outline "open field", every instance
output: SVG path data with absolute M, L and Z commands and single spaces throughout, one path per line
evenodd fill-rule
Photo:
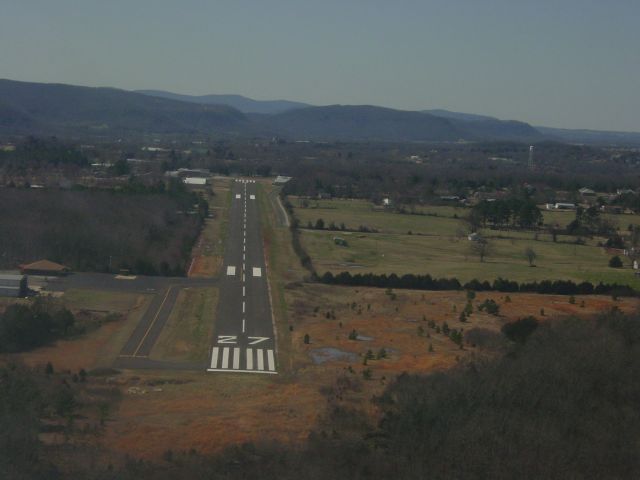
M 275 226 L 267 195 L 271 186 L 263 184 L 259 191 L 266 255 L 278 333 L 278 376 L 142 370 L 115 372 L 108 377 L 90 377 L 90 382 L 115 388 L 122 396 L 112 407 L 103 435 L 86 440 L 105 450 L 106 458 L 139 457 L 159 460 L 167 451 L 196 451 L 210 454 L 245 442 L 301 445 L 312 430 L 322 429 L 337 406 L 363 411 L 374 424 L 380 415 L 370 398 L 381 393 L 392 379 L 403 372 L 426 373 L 445 369 L 478 356 L 493 355 L 497 344 L 504 342 L 499 332 L 504 323 L 531 314 L 543 322 L 570 315 L 592 316 L 615 306 L 628 313 L 638 309 L 638 299 L 625 298 L 614 301 L 609 297 L 577 296 L 573 304 L 564 296 L 517 294 L 480 293 L 473 301 L 474 311 L 466 323 L 459 322 L 459 313 L 466 304 L 465 292 L 425 292 L 405 290 L 390 294 L 383 289 L 342 287 L 302 282 L 306 273 L 291 249 L 289 229 Z M 65 300 L 83 308 L 131 311 L 126 320 L 112 328 L 109 324 L 87 336 L 21 355 L 27 364 L 42 364 L 50 360 L 59 368 L 86 368 L 104 362 L 108 348 L 119 348 L 130 334 L 148 299 L 105 294 L 72 290 Z M 194 288 L 183 291 L 152 355 L 165 358 L 197 360 L 208 345 L 216 300 L 216 288 Z M 439 327 L 446 322 L 450 328 L 463 329 L 468 338 L 461 348 L 448 337 L 429 326 L 431 320 Z M 477 312 L 477 305 L 489 297 L 500 304 L 500 317 Z M 476 329 L 487 342 L 472 341 Z M 305 232 L 305 236 L 327 236 L 328 232 Z M 403 235 L 409 241 L 431 238 Z M 376 236 L 398 238 L 399 234 L 384 233 Z M 354 330 L 360 338 L 348 338 Z M 351 387 L 343 389 L 345 378 Z M 420 242 L 410 248 L 420 249 Z
M 501 277 L 520 282 L 551 279 L 627 284 L 640 289 L 640 281 L 629 267 L 622 269 L 609 268 L 608 263 L 611 255 L 596 245 L 598 239 L 589 239 L 585 245 L 574 244 L 574 237 L 560 236 L 555 244 L 550 235 L 531 232 L 484 230 L 480 233 L 491 242 L 491 251 L 483 263 L 470 249 L 471 244 L 463 233 L 466 224 L 459 218 L 465 214 L 465 209 L 449 207 L 430 207 L 430 213 L 439 216 L 405 215 L 372 208 L 368 202 L 353 200 L 321 200 L 316 209 L 313 200 L 309 208 L 296 208 L 295 212 L 303 227 L 310 221 L 314 223 L 320 217 L 326 222 L 344 223 L 348 227 L 357 228 L 361 225 L 376 229 L 379 233 L 342 232 L 305 229 L 302 234 L 303 244 L 311 257 L 318 273 L 349 271 L 353 273 L 428 273 L 436 277 L 455 277 L 464 282 L 472 279 L 489 280 Z M 529 267 L 523 251 L 528 247 L 533 248 L 537 255 L 535 268 Z M 619 222 L 634 223 L 638 216 L 620 215 Z M 348 247 L 336 245 L 333 240 L 336 235 L 348 241 Z M 564 221 L 573 217 L 574 213 L 550 213 L 567 216 Z M 301 200 L 293 199 L 294 208 Z
M 215 319 L 215 312 L 218 299 L 218 288 L 186 288 L 180 291 L 175 305 L 150 355 L 152 359 L 177 361 L 197 363 L 206 363 Z
M 187 451 L 193 448 L 202 453 L 218 452 L 227 447 L 248 442 L 281 442 L 288 445 L 299 445 L 313 429 L 321 429 L 336 405 L 362 410 L 375 422 L 379 413 L 370 401 L 372 395 L 379 395 L 392 379 L 403 372 L 426 373 L 444 369 L 473 357 L 493 354 L 491 346 L 465 344 L 462 350 L 447 337 L 428 327 L 429 320 L 468 332 L 481 328 L 490 341 L 502 341 L 498 331 L 505 322 L 530 314 L 535 315 L 541 320 L 576 314 L 594 315 L 615 305 L 629 313 L 638 307 L 637 299 L 622 299 L 614 302 L 608 297 L 576 297 L 576 304 L 570 304 L 568 297 L 513 294 L 509 303 L 503 295 L 481 294 L 474 300 L 474 306 L 486 298 L 493 298 L 501 305 L 501 316 L 497 317 L 474 311 L 467 323 L 458 322 L 458 313 L 467 302 L 462 292 L 434 292 L 398 291 L 395 300 L 382 289 L 363 289 L 310 284 L 287 285 L 284 291 L 292 330 L 281 331 L 281 344 L 286 345 L 288 363 L 278 376 L 244 375 L 212 375 L 204 372 L 124 371 L 109 378 L 93 377 L 89 381 L 113 386 L 122 393 L 121 400 L 111 411 L 104 435 L 91 440 L 116 457 L 126 454 L 136 457 L 158 459 L 167 451 Z M 93 347 L 89 338 L 75 340 L 78 350 Z M 348 378 L 353 389 L 341 391 L 339 378 Z M 349 333 L 355 329 L 362 340 L 350 340 Z M 345 356 L 341 358 L 326 355 L 327 349 Z M 375 358 L 363 363 L 369 349 Z M 386 351 L 385 358 L 375 359 L 382 348 Z M 24 357 L 39 357 L 38 350 Z M 539 317 L 541 307 L 545 309 L 546 317 Z M 311 338 L 309 344 L 304 343 L 305 333 Z
M 224 242 L 228 221 L 228 210 L 231 200 L 230 179 L 222 178 L 215 178 L 211 187 L 214 193 L 208 196 L 209 207 L 212 218 L 206 219 L 201 233 L 192 252 L 193 262 L 188 276 L 195 277 L 208 277 L 217 275 L 222 264 L 222 259 L 224 252 Z

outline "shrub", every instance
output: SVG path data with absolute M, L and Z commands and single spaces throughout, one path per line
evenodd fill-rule
M 623 267 L 623 263 L 619 256 L 613 256 L 609 261 L 609 267 L 614 268 L 621 268 Z
M 536 318 L 532 316 L 528 316 L 504 325 L 501 330 L 504 335 L 511 340 L 517 343 L 524 344 L 529 336 L 538 328 L 538 322 Z

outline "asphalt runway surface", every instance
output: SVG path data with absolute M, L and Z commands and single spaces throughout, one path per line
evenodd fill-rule
M 269 288 L 267 277 L 256 185 L 253 180 L 235 180 L 232 189 L 232 203 L 230 211 L 230 220 L 223 267 L 219 284 L 220 293 L 213 341 L 207 371 L 212 372 L 259 373 L 270 374 L 277 374 L 276 341 L 274 331 Z

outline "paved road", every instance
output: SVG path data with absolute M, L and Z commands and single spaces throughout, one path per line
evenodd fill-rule
M 219 284 L 220 291 L 216 323 L 208 368 L 209 372 L 277 373 L 276 344 L 260 222 L 256 183 L 251 180 L 235 180 L 232 187 L 232 204 L 230 212 L 230 222 L 222 274 Z
M 152 293 L 159 292 L 171 285 L 190 287 L 216 285 L 217 279 L 207 278 L 167 277 L 153 276 L 144 276 L 120 277 L 112 274 L 90 273 L 74 273 L 63 277 L 29 277 L 30 283 L 34 281 L 39 284 L 43 284 L 48 291 L 65 291 L 69 289 L 85 289 L 106 290 L 139 293 Z

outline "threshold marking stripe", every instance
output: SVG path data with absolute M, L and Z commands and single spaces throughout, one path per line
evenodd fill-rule
M 257 359 L 257 369 L 263 372 L 264 368 L 263 349 L 256 349 Z
M 219 347 L 213 347 L 212 352 L 211 365 L 210 365 L 213 369 L 217 368 L 218 356 Z
M 240 366 L 240 348 L 234 348 L 233 357 L 233 368 L 234 370 L 238 370 Z
M 253 370 L 253 352 L 251 348 L 247 348 L 246 353 L 246 366 L 247 370 Z
M 275 360 L 273 350 L 269 349 L 267 352 L 268 364 L 268 370 L 273 371 L 275 370 Z
M 223 349 L 222 362 L 222 368 L 225 369 L 228 367 L 229 353 L 229 349 L 228 347 L 224 347 Z

